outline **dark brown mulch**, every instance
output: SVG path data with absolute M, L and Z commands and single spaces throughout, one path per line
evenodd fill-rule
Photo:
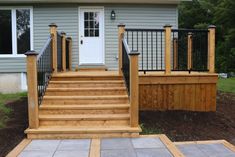
M 148 111 L 140 113 L 140 120 L 144 127 L 144 133 L 162 133 L 167 135 L 171 140 L 176 141 L 204 140 L 210 140 L 225 139 L 234 144 L 235 144 L 235 94 L 223 93 L 219 92 L 217 98 L 217 111 L 213 113 L 183 112 L 185 111 L 160 112 Z M 7 104 L 13 111 L 11 115 L 10 120 L 4 129 L 0 129 L 0 157 L 3 157 L 17 145 L 25 136 L 24 131 L 28 125 L 27 102 L 27 98 L 23 98 L 15 102 L 12 102 Z
M 233 94 L 218 92 L 217 99 L 217 111 L 214 113 L 203 113 L 193 112 L 175 111 L 163 112 L 145 111 L 140 113 L 140 120 L 143 126 L 144 130 L 143 134 L 150 133 L 161 133 L 165 134 L 173 141 L 181 141 L 204 140 L 214 140 L 225 139 L 235 145 L 235 94 Z
M 2 157 L 6 156 L 8 152 L 9 152 L 17 145 L 22 141 L 22 139 L 26 137 L 24 133 L 24 130 L 27 128 L 28 124 L 27 102 L 27 101 L 27 98 L 23 98 L 19 100 L 14 102 L 11 102 L 5 105 L 12 109 L 12 113 L 11 114 L 10 119 L 6 125 L 6 127 L 2 129 L 0 129 L 0 157 Z

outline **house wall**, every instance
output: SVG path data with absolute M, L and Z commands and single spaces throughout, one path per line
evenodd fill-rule
M 162 28 L 166 24 L 170 24 L 177 29 L 178 25 L 178 13 L 176 5 L 154 5 L 142 6 L 138 5 L 134 6 L 120 5 L 104 5 L 105 19 L 105 64 L 109 70 L 116 70 L 118 66 L 118 37 L 118 30 L 117 25 L 120 23 L 124 23 L 127 28 Z M 47 38 L 48 38 L 49 32 L 48 24 L 55 22 L 58 26 L 58 30 L 66 32 L 67 36 L 71 36 L 73 40 L 73 45 L 72 64 L 73 70 L 79 62 L 79 49 L 78 45 L 79 29 L 79 22 L 78 9 L 79 5 L 75 5 L 71 6 L 70 5 L 62 6 L 46 6 L 38 5 L 34 7 L 34 49 L 39 52 Z M 112 10 L 114 10 L 116 14 L 116 20 L 111 20 L 110 15 Z
M 104 7 L 105 17 L 105 64 L 109 70 L 117 70 L 118 64 L 118 30 L 117 25 L 123 22 L 126 26 L 126 28 L 162 28 L 166 24 L 170 24 L 177 29 L 178 25 L 178 11 L 176 5 L 121 5 L 116 4 L 112 5 L 109 5 L 99 5 Z M 58 26 L 58 30 L 66 32 L 68 36 L 72 37 L 72 68 L 75 69 L 79 62 L 79 49 L 78 45 L 79 29 L 79 24 L 78 7 L 83 5 L 74 4 L 72 5 L 67 4 L 65 5 L 55 5 L 49 4 L 45 5 L 41 4 L 39 5 L 24 5 L 27 6 L 33 6 L 33 29 L 34 49 L 39 53 L 46 41 L 49 36 L 49 29 L 48 25 L 51 23 L 56 23 Z M 4 57 L 0 56 L 0 72 L 1 76 L 6 78 L 7 74 L 11 74 L 12 78 L 16 75 L 25 75 L 26 69 L 26 57 Z M 114 10 L 116 14 L 116 20 L 110 20 L 111 11 Z M 0 93 L 4 87 L 3 84 L 0 84 Z M 12 80 L 5 79 L 6 83 L 11 83 Z M 22 77 L 17 77 L 16 81 L 17 80 Z M 90 5 L 84 5 L 89 7 Z M 17 83 L 15 80 L 13 83 Z M 17 88 L 12 88 L 13 90 Z

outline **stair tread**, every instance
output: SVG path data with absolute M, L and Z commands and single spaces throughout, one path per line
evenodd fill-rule
M 67 114 L 59 115 L 53 114 L 55 115 L 39 115 L 39 119 L 42 120 L 71 120 L 88 119 L 96 119 L 94 120 L 100 119 L 98 120 L 103 119 L 109 119 L 107 120 L 116 119 L 129 119 L 130 117 L 130 115 L 128 114 L 73 114 L 65 115 Z
M 37 129 L 29 129 L 29 128 L 25 130 L 25 133 L 81 133 L 79 132 L 88 133 L 98 133 L 103 132 L 101 133 L 108 132 L 140 132 L 141 130 L 141 128 L 139 127 L 132 127 L 128 126 L 114 127 L 96 127 L 98 126 L 92 127 L 60 127 L 56 126 L 58 127 L 40 127 Z
M 127 98 L 129 97 L 125 94 L 123 95 L 108 95 L 102 96 L 104 95 L 100 96 L 44 96 L 44 99 L 114 99 L 123 98 Z
M 95 104 L 87 105 L 44 105 L 44 104 L 40 106 L 40 109 L 111 109 L 124 108 L 128 108 L 131 106 L 128 104 L 97 104 L 93 105 Z
M 49 87 L 51 88 L 47 88 L 47 91 L 95 91 L 99 90 L 97 91 L 110 90 L 126 90 L 126 88 L 124 87 L 111 87 L 113 88 L 107 87 L 108 88 L 104 87 L 96 87 L 90 88 L 92 87 L 83 88 L 85 87 L 81 88 L 68 88 L 70 87 L 64 88 L 55 88 Z
M 91 80 L 87 81 L 50 81 L 50 83 L 64 84 L 69 83 L 78 83 L 82 84 L 91 83 L 102 83 L 106 84 L 113 83 L 124 83 L 124 81 L 122 80 Z

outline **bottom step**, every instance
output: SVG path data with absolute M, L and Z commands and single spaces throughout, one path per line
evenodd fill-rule
M 37 129 L 26 129 L 25 132 L 26 133 L 28 138 L 31 139 L 69 139 L 88 138 L 99 138 L 118 137 L 137 137 L 139 136 L 139 132 L 141 132 L 141 128 L 139 127 L 110 127 L 104 128 L 106 127 L 98 128 L 99 127 L 93 128 L 95 127 L 80 128 L 72 127 L 74 128 L 68 127 L 61 128 L 59 127 L 40 127 Z

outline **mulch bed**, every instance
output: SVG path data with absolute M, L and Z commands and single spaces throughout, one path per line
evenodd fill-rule
M 233 94 L 218 92 L 217 97 L 217 111 L 214 113 L 204 113 L 194 112 L 174 111 L 163 112 L 155 111 L 145 111 L 140 113 L 140 123 L 143 125 L 144 131 L 142 134 L 157 133 L 161 133 L 165 134 L 173 141 L 182 141 L 205 140 L 217 140 L 224 139 L 235 145 L 235 94 Z
M 217 111 L 214 113 L 200 113 L 196 112 L 174 111 L 163 112 L 155 111 L 146 111 L 140 113 L 140 122 L 144 128 L 144 132 L 141 134 L 157 134 L 161 133 L 165 134 L 173 141 L 181 141 L 204 140 L 212 140 L 225 139 L 235 145 L 235 94 L 223 93 L 219 92 L 217 98 Z M 0 129 L 0 157 L 3 157 L 15 147 L 22 139 L 26 137 L 24 131 L 28 125 L 27 102 L 27 98 L 23 98 L 15 102 L 11 102 L 7 104 L 13 111 L 11 115 L 10 120 L 4 129 Z
M 5 105 L 12 109 L 12 113 L 11 114 L 10 119 L 6 125 L 6 128 L 0 129 L 0 157 L 2 157 L 6 156 L 8 152 L 9 152 L 25 138 L 24 130 L 27 128 L 28 124 L 27 102 L 27 101 L 27 98 L 23 98 L 19 100 L 14 102 L 10 102 Z

